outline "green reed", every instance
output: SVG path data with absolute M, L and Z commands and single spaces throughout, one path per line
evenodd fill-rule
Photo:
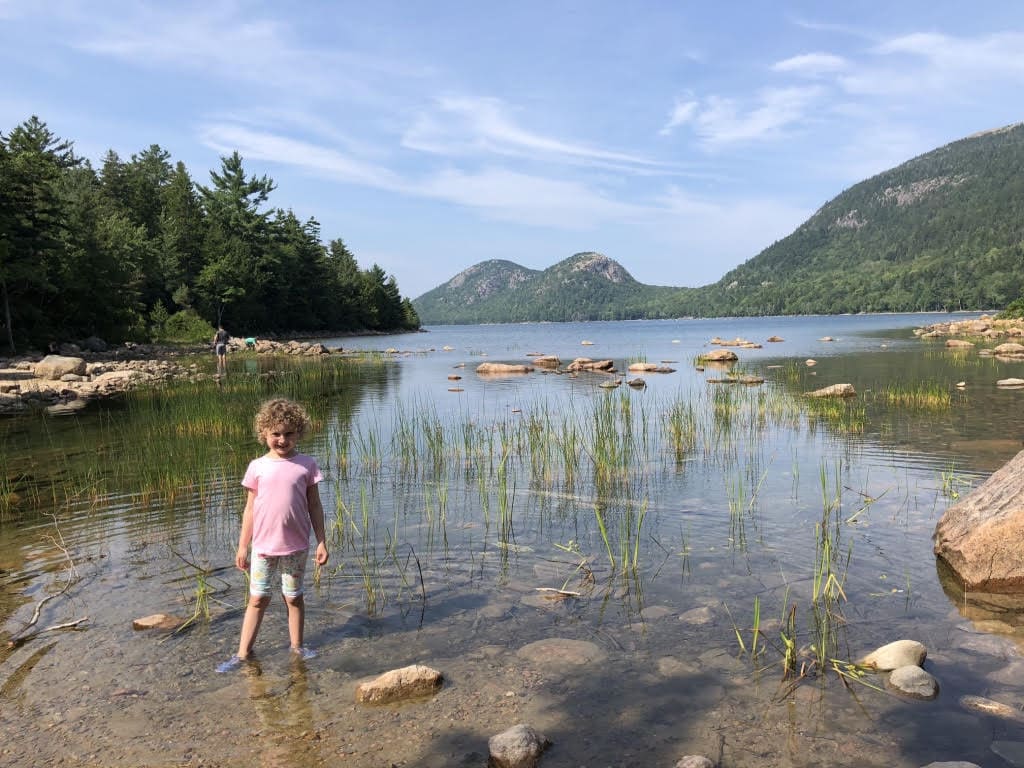
M 678 399 L 670 404 L 664 423 L 664 427 L 676 464 L 682 464 L 695 447 L 697 439 L 697 417 L 692 402 Z
M 879 389 L 872 390 L 873 400 L 887 406 L 905 410 L 924 411 L 946 411 L 952 407 L 952 396 L 948 387 L 935 382 L 892 382 L 884 385 Z
M 806 397 L 805 403 L 808 425 L 812 427 L 824 426 L 841 433 L 858 434 L 864 432 L 868 421 L 866 406 L 860 398 L 854 397 Z
M 941 472 L 941 480 L 940 491 L 943 496 L 954 501 L 960 499 L 962 489 L 969 489 L 973 483 L 969 480 L 961 477 L 956 473 L 955 465 L 951 464 L 948 469 Z

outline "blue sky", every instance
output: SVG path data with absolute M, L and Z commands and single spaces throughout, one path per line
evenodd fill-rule
M 221 156 L 238 149 L 250 174 L 267 174 L 278 184 L 270 203 L 320 221 L 325 240 L 341 236 L 365 268 L 375 262 L 395 276 L 403 294 L 414 298 L 481 260 L 499 257 L 541 270 L 579 251 L 595 250 L 617 260 L 642 283 L 682 286 L 707 285 L 795 228 L 823 204 L 856 182 L 958 138 L 1024 120 L 1024 2 L 1004 2 L 636 2 L 475 2 L 363 0 L 356 2 L 157 2 L 0 0 L 0 133 L 36 114 L 97 166 L 110 148 L 126 159 L 155 142 L 186 164 L 197 183 L 207 183 Z

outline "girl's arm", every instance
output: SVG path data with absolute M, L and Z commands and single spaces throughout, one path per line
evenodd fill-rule
M 251 489 L 247 489 L 247 497 L 243 516 L 238 548 L 236 552 L 235 563 L 237 568 L 241 570 L 246 571 L 248 567 L 248 550 L 252 539 L 254 523 L 254 508 L 255 492 Z
M 326 563 L 329 556 L 325 538 L 325 532 L 324 513 L 317 485 L 313 484 L 307 488 L 307 500 L 311 524 L 317 543 L 315 558 L 317 564 L 322 565 Z

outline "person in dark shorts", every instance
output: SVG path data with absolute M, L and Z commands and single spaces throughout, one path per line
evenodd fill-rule
M 217 359 L 217 376 L 226 375 L 226 360 L 227 346 L 230 336 L 223 326 L 219 326 L 213 338 L 214 349 Z

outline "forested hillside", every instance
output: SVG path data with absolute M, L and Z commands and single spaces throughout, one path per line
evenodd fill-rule
M 414 304 L 425 323 L 448 323 L 701 316 L 846 313 L 851 312 L 915 311 L 1003 308 L 1020 296 L 1024 287 L 1024 123 L 966 138 L 928 153 L 853 186 L 823 206 L 797 230 L 733 270 L 715 284 L 694 288 L 672 288 L 644 285 L 630 278 L 619 282 L 592 272 L 588 282 L 565 278 L 562 264 L 537 273 L 505 262 L 529 277 L 483 296 L 487 301 L 468 301 L 454 285 L 460 276 L 416 299 Z M 462 272 L 489 271 L 488 261 Z
M 658 305 L 677 298 L 679 289 L 642 285 L 615 261 L 601 254 L 586 252 L 574 255 L 543 271 L 531 270 L 508 261 L 492 260 L 475 265 L 460 273 L 443 285 L 415 299 L 414 304 L 421 319 L 434 324 L 539 321 L 573 321 L 633 319 L 657 315 Z
M 156 144 L 124 161 L 110 150 L 98 170 L 76 155 L 71 141 L 57 137 L 34 116 L 0 137 L 0 345 L 16 349 L 95 335 L 112 342 L 127 340 L 194 340 L 212 334 L 212 325 L 221 322 L 235 335 L 280 332 L 414 329 L 420 322 L 410 301 L 401 297 L 396 280 L 377 265 L 363 271 L 340 238 L 324 246 L 316 219 L 299 220 L 293 212 L 271 207 L 272 179 L 247 175 L 237 153 L 224 158 L 207 185 L 195 184 L 183 162 L 172 163 L 169 153 Z
M 1003 307 L 1021 295 L 1024 284 L 1024 123 L 964 139 L 918 157 L 852 187 L 822 207 L 798 229 L 684 303 L 686 314 L 783 314 L 974 309 Z

